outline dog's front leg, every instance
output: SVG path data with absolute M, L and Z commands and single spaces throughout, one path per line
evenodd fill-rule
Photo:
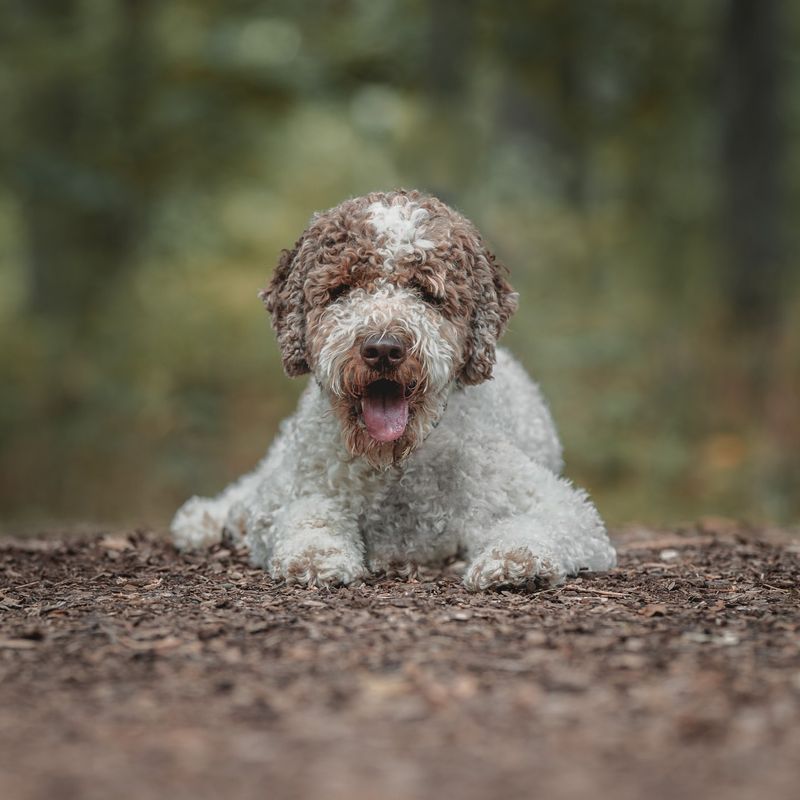
M 312 494 L 291 500 L 270 514 L 256 514 L 251 523 L 248 535 L 254 562 L 268 569 L 272 577 L 296 584 L 312 586 L 332 586 L 352 583 L 367 574 L 364 564 L 364 544 L 358 528 L 357 515 L 347 510 L 341 499 Z
M 482 505 L 484 517 L 476 516 L 468 527 L 466 546 L 469 561 L 464 576 L 465 586 L 474 591 L 506 586 L 522 586 L 535 579 L 551 584 L 561 583 L 565 576 L 575 574 L 582 570 L 605 570 L 615 565 L 615 554 L 600 516 L 586 494 L 544 467 L 530 462 L 516 473 L 516 481 L 523 475 L 527 485 L 497 487 L 496 497 L 502 502 L 493 504 L 490 500 Z

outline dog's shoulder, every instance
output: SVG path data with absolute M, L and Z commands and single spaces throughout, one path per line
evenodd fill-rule
M 445 422 L 462 437 L 471 437 L 478 441 L 494 440 L 512 442 L 536 461 L 557 472 L 562 468 L 561 446 L 549 408 L 538 386 L 516 359 L 505 348 L 498 348 L 497 357 L 492 379 L 476 386 L 466 387 L 453 393 Z

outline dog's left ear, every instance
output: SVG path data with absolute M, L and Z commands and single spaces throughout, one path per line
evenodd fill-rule
M 465 360 L 458 378 L 461 384 L 470 385 L 478 384 L 491 378 L 496 356 L 496 342 L 504 331 L 510 317 L 518 307 L 518 296 L 506 278 L 508 271 L 484 245 L 478 237 L 476 247 L 472 250 L 475 305 L 471 321 L 471 326 L 466 345 Z
M 283 250 L 268 287 L 258 294 L 272 316 L 272 326 L 276 333 L 281 353 L 284 370 L 289 377 L 299 376 L 310 371 L 307 359 L 305 305 L 303 286 L 306 271 L 303 266 L 303 246 L 305 239 L 305 234 L 295 243 L 293 250 Z

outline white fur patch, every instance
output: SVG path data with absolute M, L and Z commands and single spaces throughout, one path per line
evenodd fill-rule
M 383 259 L 383 271 L 388 274 L 393 270 L 399 258 L 413 254 L 417 250 L 426 250 L 434 248 L 434 242 L 424 236 L 426 229 L 424 223 L 429 219 L 429 211 L 401 196 L 389 205 L 377 201 L 368 207 L 369 219 L 379 238 L 383 240 L 382 245 L 378 250 Z

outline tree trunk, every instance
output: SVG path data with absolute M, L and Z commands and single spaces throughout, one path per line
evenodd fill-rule
M 114 282 L 130 263 L 146 217 L 146 199 L 140 167 L 142 153 L 140 136 L 144 86 L 143 73 L 146 59 L 145 32 L 150 4 L 141 0 L 120 0 L 116 29 L 112 31 L 105 52 L 104 79 L 87 83 L 81 76 L 80 57 L 62 66 L 59 76 L 48 69 L 27 85 L 21 106 L 24 142 L 15 172 L 28 245 L 29 277 L 29 307 L 36 313 L 43 313 L 76 329 L 83 328 Z M 80 30 L 91 22 L 79 3 L 46 3 L 37 10 L 40 24 L 54 41 L 73 37 L 77 50 L 81 47 Z
M 779 0 L 729 0 L 726 11 L 722 53 L 722 118 L 724 277 L 729 293 L 729 307 L 732 327 L 742 332 L 763 332 L 773 328 L 778 317 L 786 262 L 784 248 L 784 201 L 781 184 L 781 171 L 784 164 L 780 126 L 781 121 L 779 44 L 781 25 Z

